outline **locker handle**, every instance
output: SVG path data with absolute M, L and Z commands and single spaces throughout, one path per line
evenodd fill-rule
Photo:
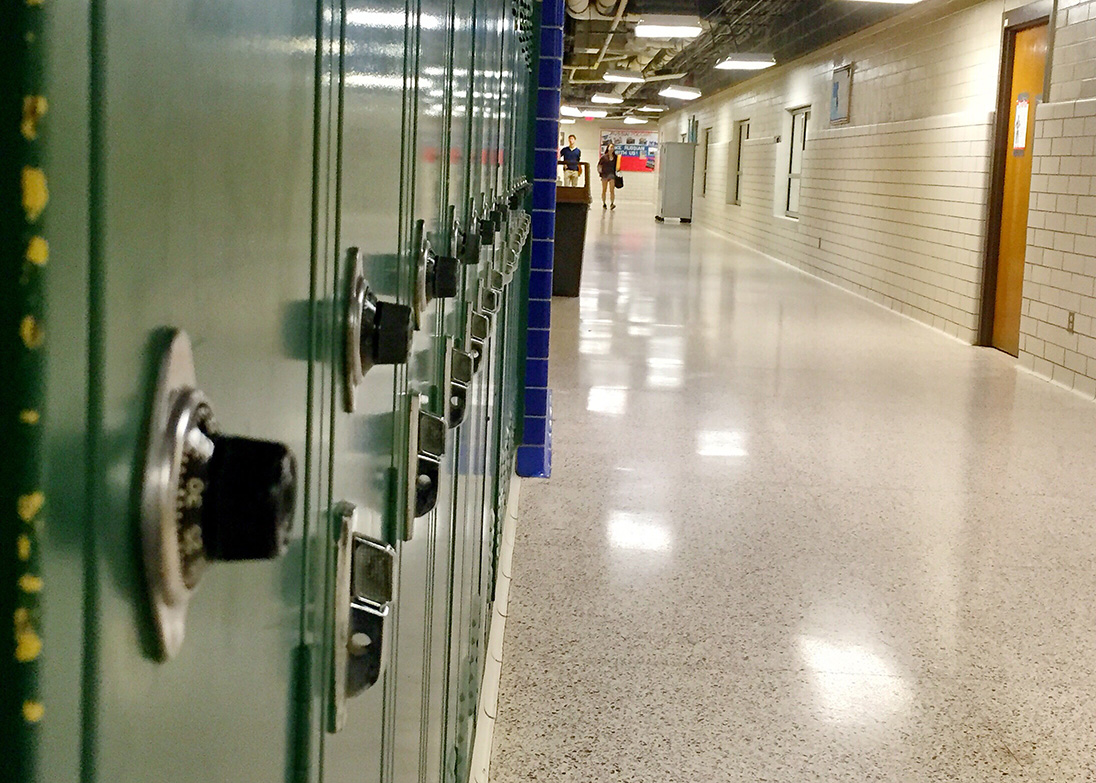
M 466 332 L 467 336 L 465 344 L 473 358 L 473 369 L 478 371 L 490 332 L 491 324 L 489 316 L 474 309 L 468 309 L 468 322 L 466 326 Z
M 347 717 L 346 700 L 365 691 L 379 680 L 388 654 L 389 642 L 387 627 L 394 595 L 396 553 L 392 546 L 355 532 L 357 508 L 351 503 L 341 500 L 334 508 L 333 518 L 335 537 L 335 567 L 334 638 L 332 648 L 330 712 L 328 718 L 328 731 L 335 734 L 345 726 Z
M 409 426 L 407 479 L 404 528 L 400 533 L 401 539 L 407 541 L 413 537 L 415 519 L 429 513 L 436 505 L 440 489 L 441 461 L 444 455 L 448 428 L 446 420 L 423 409 L 422 398 L 414 393 L 409 400 L 410 422 Z
M 447 338 L 444 382 L 443 387 L 446 391 L 445 418 L 450 429 L 458 427 L 464 420 L 467 409 L 467 400 L 474 373 L 474 360 L 472 355 L 455 347 L 453 338 Z

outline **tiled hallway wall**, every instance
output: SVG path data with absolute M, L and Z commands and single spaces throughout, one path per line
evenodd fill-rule
M 1060 0 L 1053 46 L 1050 101 L 1037 107 L 1032 185 L 1021 325 L 1020 360 L 1025 366 L 1089 397 L 1096 397 L 1096 186 L 1096 0 Z M 1071 312 L 1075 318 L 1072 331 L 1069 324 Z
M 678 112 L 660 124 L 665 139 L 675 139 L 696 115 L 702 140 L 705 128 L 712 128 L 706 193 L 694 202 L 694 220 L 724 232 L 749 245 L 967 341 L 976 341 L 979 315 L 986 198 L 1004 1 L 928 0 L 889 21 Z M 792 108 L 811 107 L 798 220 L 785 216 L 786 176 Z M 833 68 L 850 62 L 854 64 L 850 123 L 831 127 L 828 115 Z M 736 121 L 750 120 L 750 141 L 745 145 L 741 205 L 727 204 Z

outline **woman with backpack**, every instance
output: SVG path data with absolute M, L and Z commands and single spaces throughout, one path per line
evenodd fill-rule
M 609 142 L 599 160 L 597 166 L 602 185 L 602 193 L 603 209 L 607 209 L 606 200 L 606 193 L 608 189 L 610 207 L 615 210 L 615 191 L 620 162 L 613 143 Z

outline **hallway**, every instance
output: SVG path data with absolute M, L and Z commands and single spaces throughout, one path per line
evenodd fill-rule
M 614 214 L 592 209 L 582 297 L 554 300 L 550 385 L 554 391 L 553 477 L 523 484 L 491 776 L 494 782 L 883 781 L 1096 780 L 1096 541 L 1090 532 L 1096 485 L 1094 404 L 1015 368 L 1013 358 L 989 349 L 972 348 L 740 247 L 700 226 L 656 225 L 648 207 L 621 204 Z

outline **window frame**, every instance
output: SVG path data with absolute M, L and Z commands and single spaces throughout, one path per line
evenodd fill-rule
M 739 120 L 734 123 L 734 153 L 731 161 L 732 165 L 728 173 L 728 204 L 741 206 L 742 202 L 742 188 L 744 143 L 749 140 L 750 126 L 750 118 Z
M 702 139 L 703 157 L 701 191 L 701 197 L 707 197 L 708 175 L 711 156 L 711 140 L 714 129 L 714 126 L 710 126 L 703 129 L 703 134 Z
M 801 191 L 803 155 L 805 151 L 810 113 L 810 106 L 804 106 L 789 110 L 791 121 L 789 137 L 787 176 L 784 204 L 784 216 L 797 220 L 800 216 L 799 209 L 791 210 L 793 184 L 795 185 L 797 208 L 799 204 L 799 198 Z M 796 127 L 802 117 L 802 131 L 797 139 Z M 795 171 L 797 159 L 799 166 L 799 171 Z M 797 145 L 799 154 L 797 158 Z

